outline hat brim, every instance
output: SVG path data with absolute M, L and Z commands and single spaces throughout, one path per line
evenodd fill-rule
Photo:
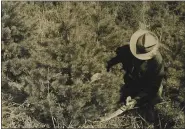
M 140 30 L 136 31 L 131 37 L 130 42 L 130 49 L 133 55 L 137 58 L 141 60 L 147 60 L 151 59 L 154 55 L 156 55 L 157 50 L 159 45 L 159 42 L 157 36 L 153 33 L 149 31 L 145 30 Z M 155 36 L 156 38 L 156 45 L 150 52 L 142 54 L 138 54 L 137 51 L 136 43 L 137 43 L 138 38 L 144 34 L 147 34 L 145 33 L 149 33 Z

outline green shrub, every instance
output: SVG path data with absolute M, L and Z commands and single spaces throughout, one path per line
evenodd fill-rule
M 110 73 L 106 73 L 106 62 L 114 56 L 116 48 L 129 42 L 131 35 L 135 31 L 143 26 L 155 32 L 159 36 L 161 43 L 161 51 L 165 61 L 166 71 L 165 97 L 170 98 L 174 101 L 177 101 L 171 97 L 171 89 L 176 88 L 180 94 L 176 94 L 177 98 L 182 98 L 179 103 L 182 105 L 184 94 L 183 88 L 184 84 L 184 45 L 182 45 L 185 38 L 183 34 L 185 26 L 183 20 L 185 3 L 181 2 L 172 3 L 168 2 L 2 2 L 2 61 L 2 95 L 7 105 L 2 106 L 6 109 L 8 104 L 16 103 L 16 106 L 8 106 L 8 110 L 3 110 L 4 113 L 2 117 L 3 123 L 3 127 L 31 127 L 32 123 L 34 127 L 76 127 L 85 126 L 88 120 L 92 121 L 100 116 L 115 110 L 118 106 L 119 94 L 120 87 L 123 83 L 123 72 L 120 65 L 114 67 Z M 145 127 L 142 119 L 132 112 L 125 116 L 131 118 L 126 122 L 129 127 Z M 121 122 L 126 117 L 116 117 L 119 127 L 126 126 Z M 113 121 L 113 126 L 109 125 L 105 126 L 99 124 L 94 127 L 116 127 Z M 177 115 L 182 114 L 179 109 L 176 113 L 173 109 L 169 111 Z M 12 117 L 7 117 L 7 114 L 11 115 L 15 114 L 11 110 L 19 111 Z M 179 118 L 177 123 L 182 124 L 182 119 Z M 7 101 L 10 95 L 11 101 Z M 165 106 L 160 109 L 164 110 Z M 99 75 L 94 79 L 95 75 Z M 139 118 L 139 123 L 136 122 Z

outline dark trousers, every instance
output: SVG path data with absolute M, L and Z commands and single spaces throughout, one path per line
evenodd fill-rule
M 133 82 L 131 83 L 127 83 L 122 86 L 120 92 L 120 98 L 119 103 L 124 104 L 126 104 L 126 98 L 129 96 L 131 96 L 132 100 L 133 99 L 139 95 L 141 93 L 142 93 L 143 90 L 140 85 L 143 85 L 140 83 Z M 161 99 L 162 90 L 163 86 L 161 85 L 157 94 L 155 95 L 148 95 L 144 97 L 137 102 L 137 106 L 142 106 L 144 104 L 155 105 L 155 104 L 160 102 L 162 98 Z
M 134 83 L 134 82 L 132 83 L 128 83 L 122 86 L 120 92 L 120 98 L 119 102 L 122 104 L 126 104 L 126 100 L 129 95 L 132 99 L 133 99 L 143 92 L 143 90 L 140 85 L 143 85 L 139 83 Z M 149 95 L 146 95 L 148 96 L 143 97 L 139 100 L 137 102 L 137 106 L 142 106 L 144 104 L 150 104 L 154 105 L 152 104 L 154 99 L 155 97 L 156 99 L 156 95 L 151 95 L 153 96 Z
M 125 84 L 121 87 L 120 92 L 120 101 L 118 102 L 125 104 L 126 104 L 126 99 L 128 96 L 132 96 L 130 97 L 133 98 L 137 96 L 139 92 L 139 90 L 135 85 L 134 83 L 131 84 L 130 82 L 129 84 Z

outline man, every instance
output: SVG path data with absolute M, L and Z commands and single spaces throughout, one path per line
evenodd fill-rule
M 153 33 L 149 31 L 145 30 L 137 30 L 132 36 L 129 45 L 126 45 L 122 47 L 120 47 L 116 50 L 117 56 L 108 61 L 107 70 L 108 72 L 112 66 L 117 64 L 118 63 L 122 63 L 123 68 L 125 71 L 124 80 L 125 84 L 122 88 L 121 91 L 121 95 L 120 102 L 126 104 L 126 100 L 129 95 L 132 99 L 128 101 L 130 101 L 135 104 L 139 104 L 150 103 L 157 98 L 161 98 L 162 87 L 161 83 L 163 78 L 164 72 L 164 68 L 162 56 L 158 50 L 159 46 L 159 42 L 157 36 Z

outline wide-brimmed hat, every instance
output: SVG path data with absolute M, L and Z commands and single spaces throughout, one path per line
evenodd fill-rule
M 147 30 L 140 30 L 136 31 L 131 37 L 130 42 L 130 49 L 133 55 L 137 58 L 141 60 L 146 60 L 150 59 L 156 55 L 159 44 L 159 42 L 158 38 L 154 33 Z

